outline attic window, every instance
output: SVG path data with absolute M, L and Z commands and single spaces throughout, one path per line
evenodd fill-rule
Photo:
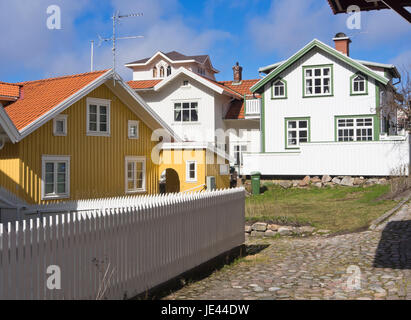
M 158 74 L 157 69 L 155 66 L 153 69 L 153 78 L 157 78 Z
M 165 75 L 164 71 L 164 67 L 162 65 L 160 68 L 160 78 L 164 78 L 164 73 Z
M 367 92 L 367 81 L 366 77 L 360 74 L 355 74 L 351 79 L 351 92 L 353 95 L 358 94 L 366 94 Z
M 189 81 L 188 80 L 184 80 L 183 82 L 183 86 L 186 87 L 190 86 L 189 85 Z
M 167 68 L 167 77 L 171 75 L 172 71 L 171 67 L 169 65 Z
M 53 119 L 53 132 L 54 136 L 66 136 L 67 134 L 67 115 L 60 115 Z

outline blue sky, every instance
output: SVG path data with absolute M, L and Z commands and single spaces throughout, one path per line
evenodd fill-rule
M 117 8 L 121 13 L 144 12 L 144 17 L 124 20 L 119 27 L 119 36 L 144 35 L 144 39 L 120 41 L 118 48 L 118 70 L 125 80 L 131 80 L 131 71 L 123 67 L 123 63 L 150 56 L 158 50 L 165 51 L 176 50 L 186 54 L 209 54 L 215 67 L 221 71 L 217 80 L 228 80 L 232 78 L 232 67 L 237 60 L 244 68 L 244 78 L 258 78 L 258 68 L 287 58 L 315 38 L 333 46 L 332 37 L 338 32 L 343 31 L 352 37 L 351 54 L 354 58 L 395 64 L 400 68 L 411 69 L 411 26 L 403 18 L 388 10 L 361 14 L 361 30 L 349 30 L 346 26 L 347 15 L 334 16 L 326 0 L 211 0 L 205 1 L 165 0 L 15 0 L 0 0 L 0 28 L 3 40 L 0 44 L 0 81 L 16 82 L 90 71 L 90 40 L 97 40 L 98 33 L 107 38 L 111 36 L 111 15 Z M 95 48 L 95 69 L 111 68 L 111 46 L 107 43 Z M 62 30 L 50 30 L 46 28 L 47 7 L 54 4 L 61 6 Z

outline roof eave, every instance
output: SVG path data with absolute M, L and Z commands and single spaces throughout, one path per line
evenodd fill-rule
M 258 92 L 258 90 L 266 85 L 270 81 L 279 74 L 293 64 L 293 63 L 301 58 L 311 50 L 315 47 L 317 47 L 323 50 L 337 58 L 347 63 L 362 72 L 370 76 L 376 80 L 386 85 L 389 83 L 389 80 L 384 77 L 380 76 L 367 67 L 357 62 L 351 58 L 344 55 L 336 50 L 316 39 L 314 39 L 304 47 L 271 72 L 265 77 L 258 82 L 253 86 L 250 89 L 251 92 Z

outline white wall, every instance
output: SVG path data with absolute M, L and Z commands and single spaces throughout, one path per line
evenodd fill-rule
M 287 81 L 288 99 L 271 100 L 271 89 L 270 85 L 266 85 L 265 90 L 265 133 L 266 152 L 285 152 L 285 123 L 284 119 L 287 117 L 311 117 L 311 141 L 335 141 L 335 115 L 364 115 L 375 114 L 376 101 L 374 80 L 368 78 L 368 95 L 354 96 L 350 96 L 350 78 L 356 71 L 356 70 L 337 59 L 317 49 L 314 49 L 289 68 L 279 75 Z M 303 98 L 303 74 L 302 67 L 310 65 L 332 64 L 333 64 L 334 83 L 333 84 L 334 96 L 330 97 L 317 97 Z
M 300 151 L 283 153 L 271 153 L 249 154 L 244 154 L 244 166 L 243 170 L 244 174 L 249 174 L 254 171 L 258 171 L 265 175 L 325 175 L 378 176 L 384 176 L 395 175 L 395 170 L 404 165 L 408 172 L 409 158 L 409 140 L 408 139 L 400 141 L 351 142 L 311 143 L 301 145 Z
M 251 152 L 256 153 L 261 151 L 260 143 L 261 139 L 260 130 L 260 125 L 259 121 L 253 120 L 226 120 L 226 124 L 228 129 L 229 141 L 229 152 L 230 156 L 234 158 L 234 146 L 239 144 L 247 146 L 247 152 Z M 231 163 L 232 166 L 235 163 Z
M 182 74 L 168 84 L 159 91 L 141 91 L 139 93 L 152 109 L 158 113 L 166 123 L 170 125 L 181 138 L 192 141 L 208 142 L 215 143 L 214 133 L 216 128 L 215 114 L 215 101 L 214 92 L 202 84 Z M 198 113 L 199 121 L 195 123 L 190 123 L 174 122 L 174 104 L 179 102 L 198 102 Z M 189 80 L 190 86 L 188 87 L 182 86 L 184 80 Z

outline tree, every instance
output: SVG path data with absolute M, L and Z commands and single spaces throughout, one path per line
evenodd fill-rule
M 404 129 L 411 133 L 411 83 L 410 72 L 404 68 L 405 71 L 402 74 L 402 81 L 395 86 L 394 85 L 390 85 L 388 90 L 384 92 L 381 105 L 381 115 L 387 119 L 398 119 L 392 124 L 396 129 L 398 131 Z

